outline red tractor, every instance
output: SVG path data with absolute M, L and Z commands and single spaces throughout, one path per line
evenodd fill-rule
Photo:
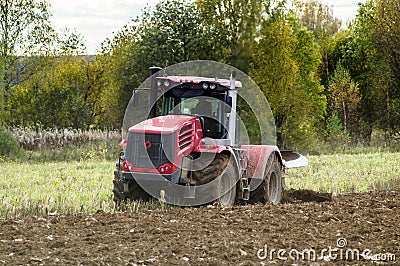
M 275 204 L 280 202 L 284 186 L 285 169 L 306 165 L 308 160 L 297 152 L 281 151 L 275 145 L 241 145 L 239 137 L 239 119 L 237 113 L 237 98 L 238 90 L 243 90 L 241 82 L 235 80 L 236 73 L 232 72 L 229 79 L 208 78 L 192 76 L 166 76 L 160 77 L 152 76 L 150 88 L 138 88 L 134 92 L 129 106 L 137 106 L 144 103 L 150 106 L 148 112 L 141 109 L 136 112 L 145 112 L 147 117 L 142 122 L 132 119 L 121 144 L 125 149 L 120 155 L 114 180 L 114 201 L 117 203 L 128 200 L 147 200 L 151 198 L 158 198 L 177 205 L 192 206 L 218 202 L 220 206 L 228 207 L 242 201 L 271 203 Z M 160 69 L 154 68 L 154 73 Z

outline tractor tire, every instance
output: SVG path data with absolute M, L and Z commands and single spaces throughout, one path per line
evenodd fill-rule
M 280 163 L 278 159 L 274 154 L 274 158 L 272 158 L 272 164 L 268 172 L 265 177 L 264 184 L 264 196 L 263 201 L 267 204 L 277 204 L 281 202 L 282 196 L 282 184 L 281 167 Z
M 138 200 L 143 201 L 147 201 L 150 199 L 150 195 L 145 191 L 133 180 L 126 181 L 128 186 L 128 191 L 126 194 L 124 191 L 124 184 L 118 181 L 119 180 L 119 176 L 116 172 L 115 174 L 115 178 L 113 181 L 114 186 L 113 191 L 114 196 L 113 201 L 118 205 L 122 202 L 132 201 L 136 201 Z
M 264 180 L 261 181 L 259 185 L 255 190 L 251 191 L 250 198 L 248 203 L 252 204 L 260 202 L 264 204 L 275 204 L 280 203 L 282 196 L 282 191 L 281 170 L 279 161 L 275 154 L 272 154 L 267 161 Z
M 227 166 L 229 162 L 229 158 L 227 155 L 223 154 L 216 154 L 214 159 L 210 164 L 206 166 L 202 165 L 202 161 L 195 161 L 195 169 L 199 169 L 201 170 L 193 171 L 192 174 L 192 178 L 194 182 L 195 185 L 201 185 L 206 184 L 212 181 L 222 174 L 222 173 Z
M 207 166 L 200 170 L 192 172 L 192 178 L 196 186 L 206 184 L 214 180 L 219 177 L 218 187 L 215 188 L 215 203 L 222 207 L 229 207 L 233 206 L 236 202 L 237 196 L 237 176 L 236 171 L 234 166 L 230 160 L 229 156 L 224 154 L 216 154 L 214 160 Z M 202 163 L 200 161 L 199 165 Z
M 236 195 L 237 189 L 237 181 L 235 168 L 231 162 L 227 164 L 227 166 L 223 172 L 219 182 L 218 193 L 218 205 L 222 207 L 231 207 L 236 203 L 237 197 L 237 193 Z

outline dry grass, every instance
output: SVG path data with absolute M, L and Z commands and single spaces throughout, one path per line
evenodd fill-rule
M 43 148 L 60 148 L 73 145 L 78 145 L 86 143 L 93 143 L 101 141 L 121 141 L 121 134 L 115 130 L 104 130 L 92 129 L 88 130 L 74 129 L 44 129 L 40 128 L 36 129 L 23 127 L 16 127 L 10 129 L 14 137 L 18 140 L 20 144 L 25 150 L 34 151 Z

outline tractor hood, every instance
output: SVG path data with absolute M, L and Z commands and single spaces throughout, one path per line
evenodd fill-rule
M 146 120 L 135 125 L 129 128 L 129 132 L 145 132 L 149 134 L 167 134 L 175 132 L 187 124 L 188 125 L 194 123 L 197 118 L 193 116 L 177 115 L 168 115 L 162 116 Z

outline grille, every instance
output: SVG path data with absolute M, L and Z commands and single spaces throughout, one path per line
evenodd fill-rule
M 179 144 L 179 149 L 182 150 L 190 145 L 193 140 L 193 129 L 192 125 L 189 125 L 182 128 L 179 133 L 179 141 L 178 146 Z
M 128 139 L 128 143 L 126 153 L 127 160 L 132 163 L 134 167 L 139 168 L 157 168 L 166 163 L 171 163 L 170 158 L 172 161 L 174 153 L 174 149 L 173 134 L 165 135 L 161 136 L 160 134 L 153 134 L 137 133 L 129 132 Z

